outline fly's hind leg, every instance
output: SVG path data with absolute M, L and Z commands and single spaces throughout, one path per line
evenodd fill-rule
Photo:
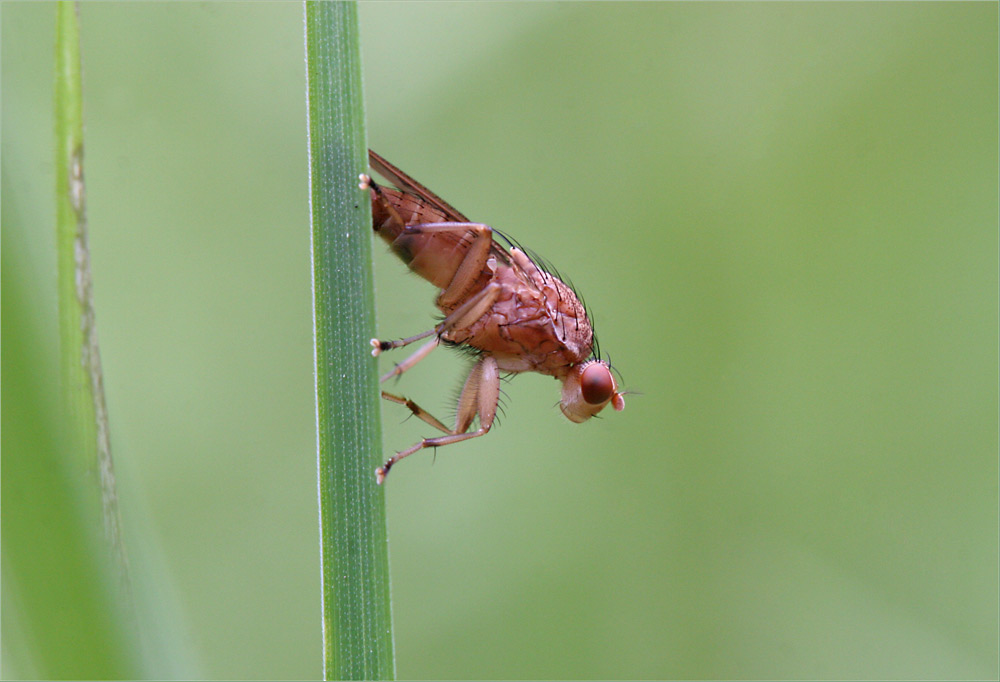
M 436 300 L 440 308 L 450 308 L 468 295 L 486 265 L 492 243 L 492 228 L 487 224 L 466 222 L 438 222 L 407 225 L 390 201 L 386 199 L 380 186 L 367 174 L 360 174 L 358 187 L 362 190 L 370 190 L 375 200 L 387 217 L 382 225 L 372 225 L 377 233 L 388 227 L 388 234 L 409 235 L 440 233 L 453 233 L 472 234 L 472 239 L 462 260 L 449 282 Z
M 377 483 L 381 484 L 394 464 L 400 460 L 424 448 L 442 446 L 482 436 L 489 432 L 495 418 L 499 399 L 500 383 L 499 370 L 495 358 L 485 354 L 471 369 L 460 396 L 456 418 L 455 428 L 449 431 L 435 419 L 436 424 L 426 419 L 421 415 L 434 419 L 415 404 L 411 409 L 415 415 L 446 433 L 447 435 L 422 440 L 412 446 L 388 459 L 376 472 Z M 479 418 L 479 428 L 471 432 L 467 432 L 477 414 Z M 408 401 L 402 399 L 409 408 Z
M 405 227 L 405 234 L 461 233 L 465 237 L 471 233 L 472 239 L 463 258 L 448 284 L 437 297 L 436 304 L 443 309 L 448 309 L 466 298 L 480 277 L 489 260 L 493 229 L 488 225 L 480 223 L 456 222 L 439 222 L 412 225 Z

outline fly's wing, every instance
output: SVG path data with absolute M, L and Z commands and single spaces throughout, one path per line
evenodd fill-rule
M 427 188 L 373 150 L 369 149 L 369 162 L 372 168 L 395 185 L 398 189 L 419 198 L 442 213 L 448 222 L 468 223 L 472 222 L 467 217 Z M 509 263 L 509 257 L 505 249 L 493 240 L 491 247 L 491 252 L 505 263 Z
M 369 159 L 371 167 L 394 184 L 399 189 L 419 197 L 443 213 L 449 222 L 460 222 L 465 223 L 470 222 L 468 218 L 417 181 L 372 150 L 369 150 Z

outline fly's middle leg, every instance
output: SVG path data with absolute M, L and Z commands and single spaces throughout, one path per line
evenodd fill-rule
M 383 383 L 390 379 L 401 375 L 410 369 L 423 359 L 440 344 L 440 338 L 436 336 L 422 346 L 405 360 L 403 362 L 396 364 L 393 370 L 383 375 L 380 379 L 380 383 Z
M 408 338 L 391 341 L 381 341 L 377 339 L 371 339 L 372 355 L 377 356 L 383 351 L 401 347 L 432 335 L 439 337 L 448 331 L 466 328 L 482 317 L 493 305 L 499 297 L 502 291 L 502 286 L 496 282 L 491 282 L 478 293 L 467 300 L 443 319 L 440 323 L 430 330 Z M 422 356 L 407 367 L 411 366 L 424 357 Z M 430 349 L 425 352 L 430 353 Z

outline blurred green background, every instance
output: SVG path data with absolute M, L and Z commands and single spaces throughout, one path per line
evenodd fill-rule
M 603 344 L 631 391 L 626 410 L 578 427 L 558 414 L 558 385 L 533 374 L 508 383 L 505 423 L 483 439 L 412 457 L 395 469 L 386 487 L 398 675 L 402 678 L 991 678 L 998 675 L 998 124 L 997 3 L 377 3 L 360 5 L 370 143 L 474 219 L 495 225 L 554 262 L 586 297 Z M 321 674 L 319 581 L 302 9 L 298 3 L 82 4 L 88 200 L 96 302 L 121 502 L 138 599 L 160 632 L 152 675 L 214 678 L 315 678 Z M 56 344 L 52 112 L 54 7 L 49 3 L 2 4 L 3 373 L 28 372 L 49 391 Z M 397 337 L 425 330 L 433 317 L 432 287 L 412 276 L 378 242 L 375 261 L 380 335 Z M 401 380 L 396 390 L 447 416 L 466 361 L 441 350 Z M 19 433 L 47 428 L 5 391 L 3 468 L 20 466 Z M 386 454 L 428 434 L 425 426 L 388 403 L 383 410 Z M 5 597 L 4 676 L 32 674 L 6 610 L 17 606 Z

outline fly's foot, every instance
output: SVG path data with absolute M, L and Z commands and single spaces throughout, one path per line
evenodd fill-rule
M 381 341 L 375 338 L 373 338 L 369 341 L 372 348 L 372 354 L 374 357 L 378 357 L 382 351 L 389 350 L 397 347 L 397 343 L 390 341 Z
M 388 460 L 383 466 L 379 467 L 375 470 L 376 481 L 378 485 L 382 485 L 392 465 L 392 460 Z
M 370 344 L 372 347 L 372 356 L 377 357 L 384 351 L 392 349 L 405 345 L 405 341 L 402 343 L 398 341 L 381 341 L 375 338 L 370 340 Z
M 369 190 L 372 186 L 372 178 L 367 174 L 363 173 L 359 175 L 359 190 Z

